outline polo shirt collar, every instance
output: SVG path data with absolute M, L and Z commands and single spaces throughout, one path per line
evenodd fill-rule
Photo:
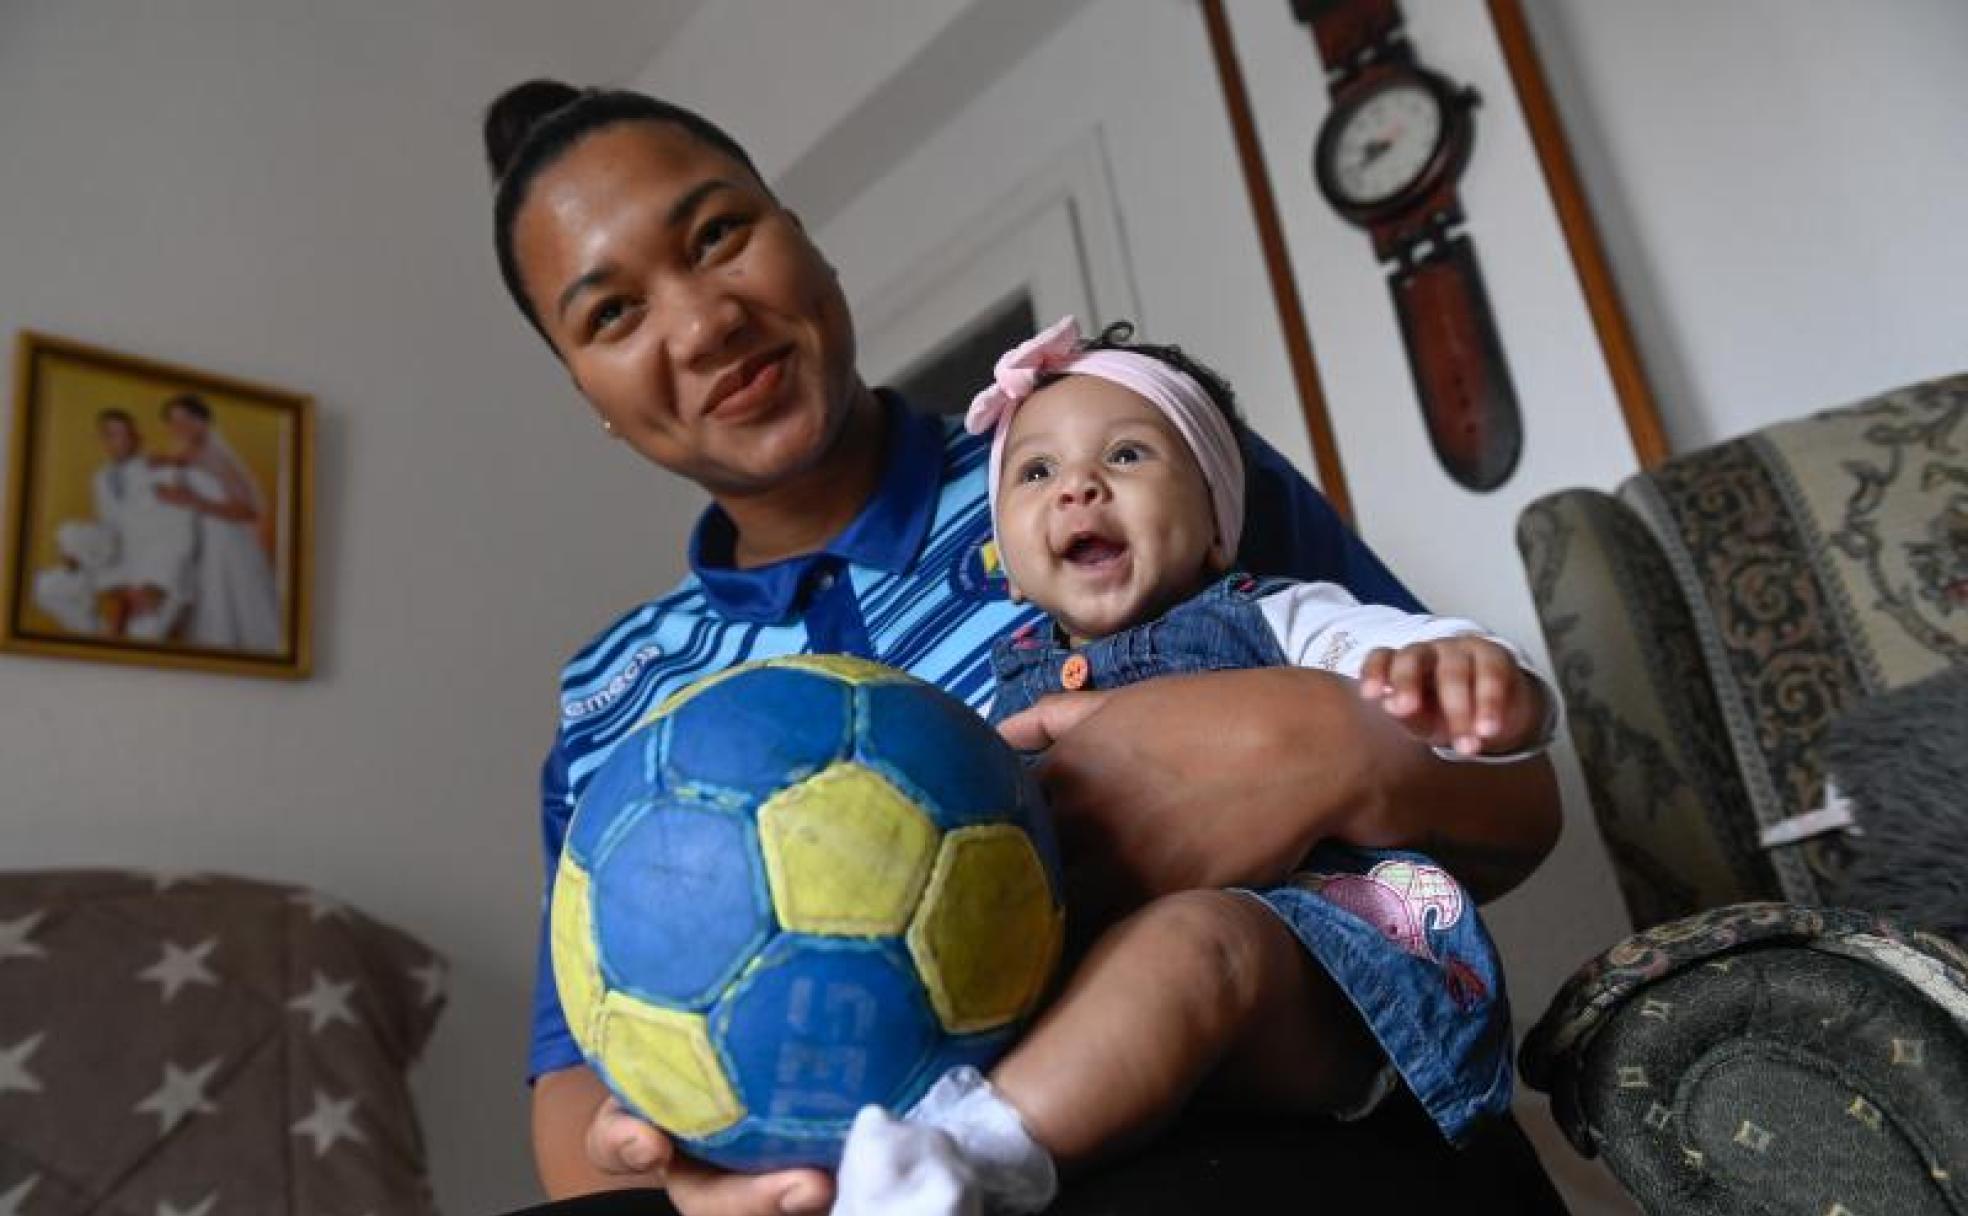
M 880 394 L 885 411 L 884 468 L 874 494 L 848 526 L 819 550 L 750 569 L 738 569 L 731 563 L 737 534 L 727 514 L 714 503 L 705 510 L 694 529 L 689 544 L 689 562 L 714 610 L 728 618 L 763 624 L 784 622 L 797 611 L 811 570 L 829 559 L 897 574 L 907 570 L 918 553 L 934 519 L 942 477 L 943 424 L 938 418 L 913 412 L 897 396 L 885 391 Z

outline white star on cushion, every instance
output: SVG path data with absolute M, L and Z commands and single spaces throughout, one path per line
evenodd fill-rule
M 162 1000 L 168 1004 L 184 986 L 195 983 L 217 985 L 217 976 L 205 965 L 205 960 L 217 944 L 217 938 L 208 938 L 198 944 L 188 948 L 165 941 L 163 957 L 156 963 L 138 974 L 138 978 L 159 983 L 162 987 Z
M 326 918 L 346 916 L 347 910 L 344 904 L 319 892 L 311 890 L 300 890 L 289 896 L 290 902 L 305 906 L 308 910 L 311 922 L 318 922 Z
M 410 974 L 418 983 L 422 990 L 422 1003 L 427 1005 L 441 1002 L 444 998 L 447 975 L 447 969 L 442 959 L 434 956 L 423 965 L 410 970 Z
M 0 1094 L 11 1092 L 39 1093 L 43 1089 L 40 1081 L 26 1070 L 26 1063 L 46 1035 L 42 1032 L 33 1035 L 10 1047 L 0 1048 Z
M 331 982 L 325 974 L 317 970 L 313 972 L 312 985 L 306 993 L 289 1001 L 286 1008 L 306 1012 L 309 1017 L 311 1033 L 317 1034 L 329 1024 L 338 1020 L 353 1025 L 358 1024 L 348 1001 L 355 987 L 353 982 Z
M 314 1093 L 314 1108 L 309 1115 L 295 1123 L 291 1128 L 292 1134 L 310 1137 L 313 1141 L 315 1154 L 318 1159 L 343 1138 L 361 1143 L 367 1138 L 354 1123 L 355 1098 L 333 1099 L 324 1090 L 316 1089 Z
M 24 1210 L 22 1206 L 28 1194 L 38 1183 L 40 1174 L 29 1176 L 17 1186 L 4 1192 L 0 1192 L 0 1216 L 22 1216 Z
M 158 1090 L 147 1096 L 133 1109 L 133 1113 L 155 1113 L 160 1119 L 160 1135 L 167 1133 L 193 1113 L 216 1113 L 217 1107 L 202 1092 L 222 1061 L 216 1058 L 193 1070 L 184 1070 L 167 1061 L 164 1066 L 164 1079 Z
M 15 958 L 45 957 L 46 951 L 42 946 L 29 940 L 31 933 L 44 916 L 44 912 L 36 911 L 11 921 L 0 921 L 0 962 Z
M 208 1216 L 219 1192 L 215 1189 L 193 1207 L 181 1209 L 166 1201 L 159 1201 L 156 1210 L 156 1216 Z

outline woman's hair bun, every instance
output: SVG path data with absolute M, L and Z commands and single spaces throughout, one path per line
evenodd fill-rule
M 528 135 L 544 118 L 579 99 L 583 91 L 563 82 L 544 79 L 536 79 L 513 86 L 496 98 L 486 110 L 483 133 L 488 163 L 494 182 L 502 178 Z

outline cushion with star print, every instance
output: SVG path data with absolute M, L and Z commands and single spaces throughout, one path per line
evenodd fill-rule
M 223 876 L 96 871 L 0 873 L 0 1216 L 56 1216 L 87 1211 L 176 1216 L 332 1211 L 430 1213 L 421 1139 L 405 1077 L 442 1009 L 442 961 L 415 939 L 314 891 Z

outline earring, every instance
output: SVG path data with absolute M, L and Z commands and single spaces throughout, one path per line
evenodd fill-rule
M 617 434 L 616 428 L 610 420 L 603 418 L 600 421 L 600 425 L 605 434 L 612 438 Z

